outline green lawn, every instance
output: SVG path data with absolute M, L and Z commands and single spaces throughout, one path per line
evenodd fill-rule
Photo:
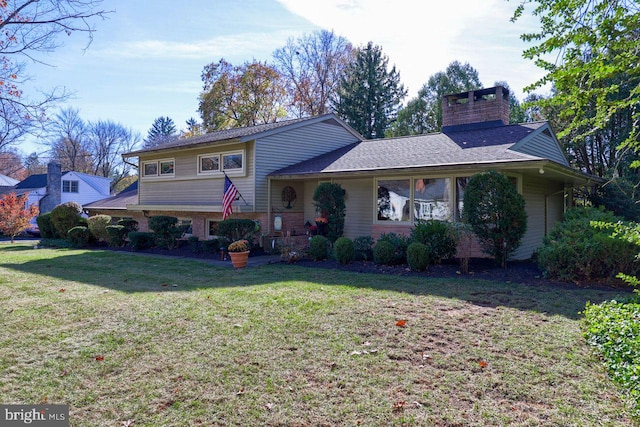
M 134 421 L 134 426 L 258 426 L 411 425 L 428 426 L 558 426 L 633 425 L 618 391 L 582 337 L 581 312 L 588 300 L 596 303 L 616 297 L 615 291 L 540 287 L 459 279 L 426 279 L 359 274 L 283 265 L 256 267 L 239 271 L 214 267 L 204 262 L 100 251 L 33 249 L 26 245 L 0 244 L 0 403 L 69 403 L 71 426 L 121 426 Z M 397 326 L 398 320 L 407 320 L 404 327 Z

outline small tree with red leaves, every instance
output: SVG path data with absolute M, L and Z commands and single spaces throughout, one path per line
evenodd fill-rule
M 11 243 L 14 243 L 14 237 L 29 229 L 31 219 L 38 215 L 38 208 L 33 205 L 26 209 L 28 193 L 18 197 L 15 192 L 2 195 L 0 199 L 0 232 L 11 237 Z

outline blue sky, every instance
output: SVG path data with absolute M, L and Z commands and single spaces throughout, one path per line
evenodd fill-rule
M 113 120 L 145 136 L 156 117 L 170 116 L 179 128 L 185 128 L 185 121 L 191 117 L 198 119 L 198 96 L 202 86 L 201 73 L 205 65 L 223 58 L 235 65 L 252 60 L 270 61 L 273 51 L 283 46 L 288 39 L 311 33 L 321 28 L 334 31 L 359 46 L 371 41 L 380 46 L 399 72 L 403 83 L 410 93 L 405 102 L 412 98 L 433 73 L 444 70 L 451 61 L 468 62 L 477 69 L 484 86 L 492 86 L 496 80 L 506 80 L 517 98 L 522 100 L 524 87 L 538 79 L 543 73 L 530 61 L 521 57 L 526 46 L 519 38 L 521 33 L 535 28 L 537 22 L 531 17 L 513 24 L 509 20 L 518 2 L 501 0 L 450 0 L 446 1 L 378 0 L 196 0 L 156 0 L 149 2 L 126 0 L 104 0 L 103 9 L 115 11 L 106 20 L 94 22 L 97 30 L 92 43 L 86 51 L 87 35 L 75 34 L 59 40 L 64 44 L 54 52 L 38 58 L 51 65 L 27 64 L 27 72 L 32 78 L 30 83 L 32 90 L 63 87 L 74 95 L 63 106 L 77 108 L 85 120 Z M 45 148 L 29 142 L 17 147 L 25 153 L 42 152 Z

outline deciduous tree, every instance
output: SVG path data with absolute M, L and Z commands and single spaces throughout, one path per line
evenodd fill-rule
M 14 243 L 15 236 L 19 235 L 29 228 L 31 219 L 38 215 L 38 208 L 34 205 L 26 207 L 28 197 L 28 193 L 17 197 L 16 192 L 11 192 L 0 196 L 0 231 L 11 238 L 11 243 Z
M 89 42 L 95 29 L 92 23 L 94 18 L 106 16 L 107 12 L 96 8 L 101 4 L 101 0 L 12 0 L 0 2 L 0 149 L 15 143 L 26 134 L 40 132 L 46 121 L 46 113 L 48 109 L 67 96 L 64 92 L 55 89 L 41 95 L 40 99 L 29 99 L 24 93 L 25 84 L 29 79 L 25 73 L 26 61 L 43 62 L 39 54 L 52 51 L 60 45 L 59 34 L 71 35 L 74 31 L 89 34 Z
M 419 91 L 417 97 L 409 101 L 407 105 L 399 111 L 397 120 L 389 131 L 387 136 L 399 136 L 428 133 L 440 131 L 442 126 L 442 100 L 444 95 L 458 93 L 483 88 L 479 78 L 477 70 L 467 63 L 462 64 L 458 61 L 453 61 L 445 70 L 432 75 Z
M 217 63 L 206 65 L 202 74 L 204 85 L 203 90 L 200 95 L 199 109 L 206 131 L 211 131 L 270 123 L 286 116 L 286 90 L 279 73 L 272 67 L 265 63 L 254 61 L 236 67 L 222 59 Z
M 389 58 L 382 53 L 382 48 L 370 42 L 365 46 L 357 49 L 354 62 L 348 65 L 341 79 L 337 96 L 333 103 L 336 113 L 357 131 L 367 138 L 383 138 L 386 130 L 395 118 L 401 102 L 407 92 L 400 81 L 400 76 L 395 67 L 388 68 Z
M 346 38 L 336 35 L 333 31 L 321 30 L 309 35 L 304 35 L 296 40 L 288 39 L 286 46 L 275 51 L 273 55 L 277 69 L 283 77 L 289 97 L 290 109 L 295 116 L 301 117 L 325 114 L 330 111 L 330 101 L 335 95 L 342 75 L 353 55 L 353 48 Z
M 557 113 L 557 120 L 563 124 L 557 135 L 567 144 L 566 148 L 583 171 L 601 176 L 623 174 L 630 164 L 624 158 L 625 148 L 640 149 L 640 52 L 640 3 L 636 0 L 521 0 L 511 20 L 516 21 L 531 8 L 531 13 L 540 19 L 540 28 L 536 31 L 524 34 L 520 37 L 533 45 L 524 51 L 524 56 L 532 60 L 547 73 L 543 77 L 529 86 L 526 90 L 533 90 L 552 83 L 554 89 L 553 96 L 538 101 L 542 107 Z M 637 166 L 638 161 L 632 161 L 630 165 Z

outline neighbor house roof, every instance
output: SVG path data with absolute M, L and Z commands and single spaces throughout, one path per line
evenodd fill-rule
M 520 162 L 547 159 L 509 149 L 517 143 L 543 127 L 548 125 L 544 122 L 502 126 L 484 129 L 471 129 L 448 133 L 437 133 L 387 139 L 365 140 L 300 163 L 275 171 L 270 175 L 300 175 L 339 172 L 368 171 L 451 165 L 471 165 L 487 163 Z
M 26 189 L 43 188 L 47 186 L 47 174 L 36 174 L 28 177 L 16 185 L 16 189 Z
M 19 183 L 19 181 L 8 176 L 0 174 L 0 187 L 12 187 Z
M 124 190 L 116 195 L 89 203 L 83 206 L 84 209 L 105 210 L 126 210 L 127 204 L 137 204 L 138 200 L 138 191 L 137 180 Z
M 319 116 L 295 119 L 247 127 L 224 130 L 208 133 L 204 135 L 185 139 L 175 139 L 152 148 L 139 150 L 123 154 L 123 157 L 133 157 L 143 153 L 151 153 L 168 149 L 177 148 L 184 148 L 191 147 L 196 145 L 236 140 L 240 142 L 244 142 L 267 136 L 275 133 L 315 123 L 324 122 L 344 127 L 346 129 L 359 139 L 364 139 L 360 135 L 333 114 L 326 114 Z

